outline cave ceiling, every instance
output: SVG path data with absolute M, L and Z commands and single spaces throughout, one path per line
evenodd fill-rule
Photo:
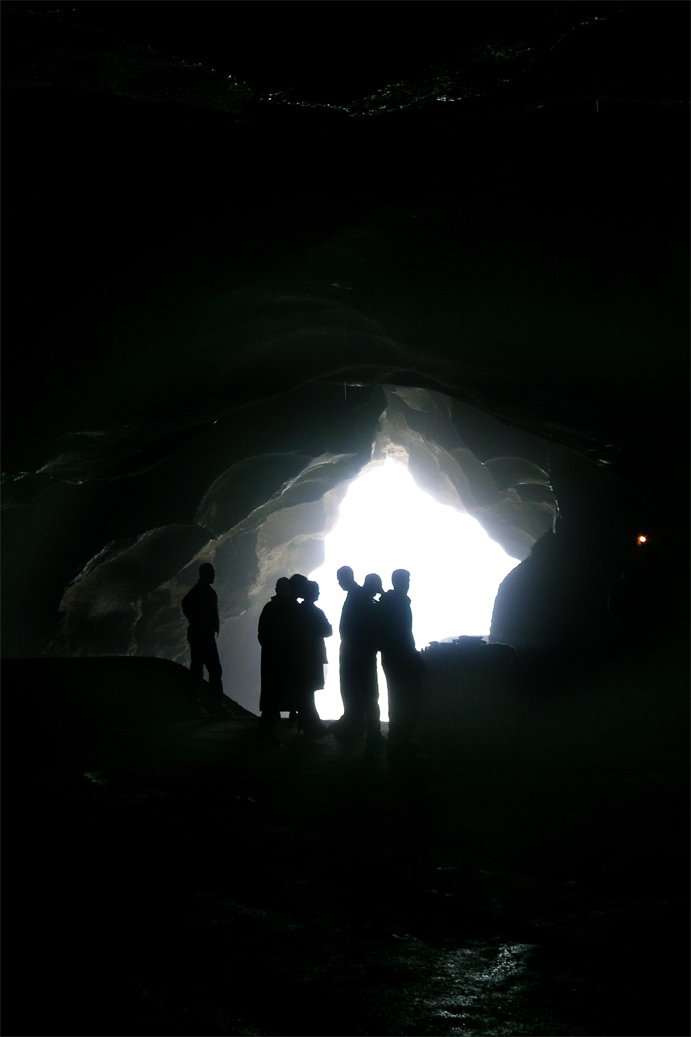
M 48 567 L 62 551 L 61 586 L 146 536 L 181 568 L 211 536 L 222 537 L 290 487 L 315 501 L 367 463 L 377 435 L 435 456 L 437 491 L 455 470 L 454 492 L 476 509 L 513 491 L 514 517 L 484 517 L 523 554 L 561 506 L 547 477 L 555 457 L 601 468 L 682 528 L 688 517 L 688 6 L 674 3 L 332 3 L 76 3 L 3 3 L 3 493 L 13 554 Z M 164 569 L 150 577 L 148 593 L 168 576 Z

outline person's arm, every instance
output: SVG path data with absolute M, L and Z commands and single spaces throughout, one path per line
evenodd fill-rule
M 327 618 L 322 610 L 318 610 L 320 622 L 320 636 L 325 637 L 333 636 L 333 629 Z

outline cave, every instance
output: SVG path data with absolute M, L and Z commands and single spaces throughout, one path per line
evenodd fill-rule
M 3 4 L 2 661 L 6 848 L 6 1022 L 10 1033 L 529 1034 L 683 1035 L 688 1024 L 688 532 L 688 182 L 688 6 L 674 3 L 14 3 Z M 516 562 L 500 585 L 483 638 L 452 615 L 439 636 L 419 644 L 427 675 L 420 772 L 370 774 L 328 741 L 302 754 L 291 730 L 275 758 L 252 750 L 259 705 L 258 617 L 280 576 L 317 571 L 349 485 L 386 458 L 403 462 L 422 493 L 472 519 Z M 205 561 L 215 567 L 227 717 L 209 718 L 191 681 L 182 598 Z M 335 890 L 361 863 L 387 877 L 380 905 L 364 885 L 339 907 Z M 273 1007 L 232 943 L 257 955 L 278 996 Z M 238 838 L 251 847 L 229 872 L 197 864 L 197 850 L 226 859 Z M 186 976 L 176 957 L 187 939 L 201 946 L 199 971 Z M 39 972 L 51 995 L 36 1002 L 30 953 L 42 942 Z M 278 895 L 267 854 L 278 852 L 289 910 Z M 63 929 L 74 927 L 76 945 L 58 966 Z M 92 990 L 75 997 L 68 975 L 75 968 Z M 353 836 L 356 805 L 365 819 L 361 845 Z M 123 889 L 107 906 L 100 881 Z M 645 947 L 637 959 L 628 944 L 638 932 Z M 413 615 L 426 612 L 412 582 Z M 619 955 L 608 989 L 606 962 Z M 171 869 L 179 834 L 185 850 Z

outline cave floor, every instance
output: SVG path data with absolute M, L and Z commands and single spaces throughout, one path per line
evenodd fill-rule
M 341 750 L 331 735 L 310 744 L 284 720 L 277 746 L 258 741 L 255 718 L 239 717 L 179 721 L 138 742 L 102 748 L 97 760 L 46 773 L 25 745 L 25 798 L 5 819 L 5 1030 L 8 1035 L 568 1035 L 688 1035 L 688 806 L 677 768 L 556 766 L 553 759 L 526 768 L 524 758 L 487 758 L 424 745 L 417 763 L 393 769 L 384 754 L 374 759 Z

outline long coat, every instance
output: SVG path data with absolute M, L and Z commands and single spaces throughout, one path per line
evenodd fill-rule
M 261 677 L 260 712 L 276 710 L 280 712 L 292 711 L 297 708 L 298 665 L 299 661 L 298 648 L 299 606 L 293 598 L 274 595 L 261 611 L 258 624 L 258 639 L 261 645 L 261 658 L 260 671 Z
M 301 671 L 301 680 L 304 690 L 312 691 L 324 688 L 324 666 L 327 661 L 326 647 L 324 639 L 332 635 L 333 630 L 324 612 L 313 603 L 305 601 L 299 606 L 301 623 L 302 646 Z

